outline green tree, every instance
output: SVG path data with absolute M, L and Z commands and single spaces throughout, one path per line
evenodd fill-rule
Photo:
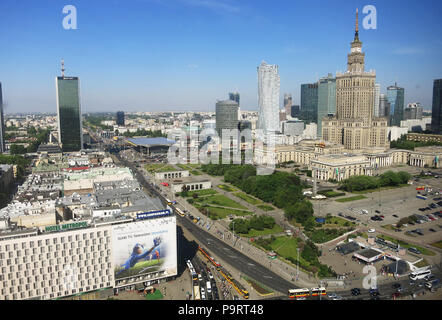
M 21 154 L 25 154 L 26 153 L 26 149 L 23 145 L 13 144 L 10 147 L 10 154 L 15 155 Z

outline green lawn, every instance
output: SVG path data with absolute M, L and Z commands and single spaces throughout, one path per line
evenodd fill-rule
M 355 223 L 342 218 L 334 216 L 328 216 L 330 217 L 326 217 L 326 222 L 323 226 L 323 228 L 325 228 L 334 226 L 345 227 L 354 226 L 357 224 Z
M 277 224 L 276 223 L 272 229 L 265 229 L 261 231 L 259 230 L 251 229 L 248 234 L 245 235 L 241 234 L 242 236 L 251 238 L 253 237 L 266 236 L 264 235 L 277 234 L 283 232 L 283 228 L 281 227 Z
M 221 219 L 225 219 L 228 215 L 243 216 L 252 215 L 253 213 L 249 211 L 231 209 L 227 208 L 222 208 L 209 206 L 205 208 L 209 211 L 209 217 L 214 220 Z M 194 206 L 198 209 L 202 208 L 199 204 Z
M 151 173 L 162 172 L 176 171 L 180 170 L 168 164 L 163 164 L 159 163 L 161 164 L 147 164 L 145 167 L 146 170 Z
M 232 194 L 237 197 L 238 197 L 251 204 L 254 205 L 262 203 L 262 201 L 255 198 L 243 192 L 237 192 Z
M 162 299 L 163 297 L 163 296 L 160 290 L 154 290 L 156 291 L 152 294 L 146 294 L 145 296 L 146 300 L 155 300 Z
M 238 189 L 236 189 L 228 185 L 221 184 L 217 186 L 219 187 L 217 188 L 219 188 L 225 191 L 229 192 L 238 191 Z
M 269 205 L 264 204 L 260 204 L 258 205 L 257 206 L 257 207 L 265 211 L 271 211 L 275 210 L 275 208 Z
M 368 198 L 362 195 L 358 195 L 356 196 L 355 196 L 344 198 L 338 199 L 334 201 L 345 203 L 344 202 L 358 201 L 357 200 L 365 199 Z
M 217 205 L 219 206 L 232 208 L 241 209 L 247 209 L 247 208 L 231 199 L 223 195 L 218 194 L 216 195 L 209 196 L 207 197 L 203 197 L 195 199 L 195 201 L 201 203 L 203 202 L 207 204 Z
M 441 249 L 442 249 L 442 241 L 438 241 L 438 242 L 433 243 L 430 245 Z
M 259 282 L 255 280 L 242 275 L 241 278 L 242 278 L 254 288 L 258 294 L 263 295 L 269 295 L 273 293 L 273 291 Z
M 217 194 L 217 191 L 212 189 L 202 189 L 204 190 L 200 190 L 190 191 L 188 193 L 188 197 L 192 197 L 194 193 L 195 194 L 198 194 L 198 196 L 206 196 L 213 195 Z
M 339 229 L 333 228 L 335 229 L 315 229 L 315 230 L 311 232 L 307 232 L 307 236 L 315 243 L 325 243 L 345 234 L 347 232 L 352 231 L 349 229 Z
M 434 252 L 430 250 L 416 245 L 410 244 L 404 241 L 393 238 L 389 236 L 383 235 L 378 235 L 378 237 L 382 238 L 389 241 L 393 243 L 399 244 L 401 247 L 406 248 L 413 247 L 419 250 L 423 255 L 434 256 L 435 254 Z
M 196 170 L 191 170 L 190 173 L 191 174 L 197 176 L 202 174 L 198 171 Z
M 423 260 L 415 264 L 414 266 L 418 268 L 422 268 L 428 266 L 429 264 L 424 258 Z

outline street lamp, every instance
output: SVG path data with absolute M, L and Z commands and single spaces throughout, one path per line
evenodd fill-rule
M 297 260 L 297 282 L 299 279 L 299 248 L 297 248 L 298 259 Z
M 232 245 L 234 245 L 234 225 L 235 221 L 232 221 Z

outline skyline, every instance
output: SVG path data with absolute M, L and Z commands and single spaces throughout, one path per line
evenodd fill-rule
M 374 69 L 383 94 L 395 82 L 405 89 L 405 106 L 411 102 L 420 102 L 427 110 L 431 110 L 433 80 L 442 77 L 437 72 L 442 69 L 441 49 L 442 41 L 433 37 L 429 31 L 440 29 L 441 23 L 436 19 L 442 8 L 441 4 L 428 1 L 374 1 L 370 3 L 357 0 L 320 3 L 279 1 L 269 6 L 270 1 L 196 0 L 139 0 L 127 2 L 115 1 L 111 3 L 100 1 L 90 4 L 82 0 L 73 2 L 77 9 L 78 30 L 64 30 L 62 26 L 64 1 L 43 1 L 39 3 L 17 3 L 7 0 L 0 3 L 0 24 L 3 30 L 12 30 L 4 38 L 10 49 L 0 53 L 0 80 L 3 84 L 3 97 L 6 113 L 35 111 L 56 112 L 56 97 L 53 79 L 60 75 L 60 59 L 65 59 L 66 75 L 79 77 L 81 81 L 81 101 L 83 112 L 144 111 L 214 111 L 216 102 L 228 98 L 228 93 L 236 90 L 241 94 L 241 110 L 258 110 L 258 90 L 256 69 L 262 61 L 279 66 L 281 81 L 280 108 L 283 108 L 283 93 L 291 93 L 295 104 L 299 104 L 301 84 L 315 82 L 328 74 L 346 70 L 344 54 L 349 54 L 348 45 L 353 35 L 355 9 L 370 4 L 377 8 L 377 30 L 360 30 L 360 37 L 367 55 L 367 70 Z M 360 14 L 360 25 L 365 15 Z

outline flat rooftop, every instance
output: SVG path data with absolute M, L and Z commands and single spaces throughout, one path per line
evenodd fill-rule
M 170 146 L 176 143 L 175 142 L 174 140 L 170 140 L 166 138 L 162 137 L 154 138 L 149 138 L 141 137 L 139 138 L 126 138 L 126 141 L 130 144 L 137 146 L 149 147 L 158 146 Z

